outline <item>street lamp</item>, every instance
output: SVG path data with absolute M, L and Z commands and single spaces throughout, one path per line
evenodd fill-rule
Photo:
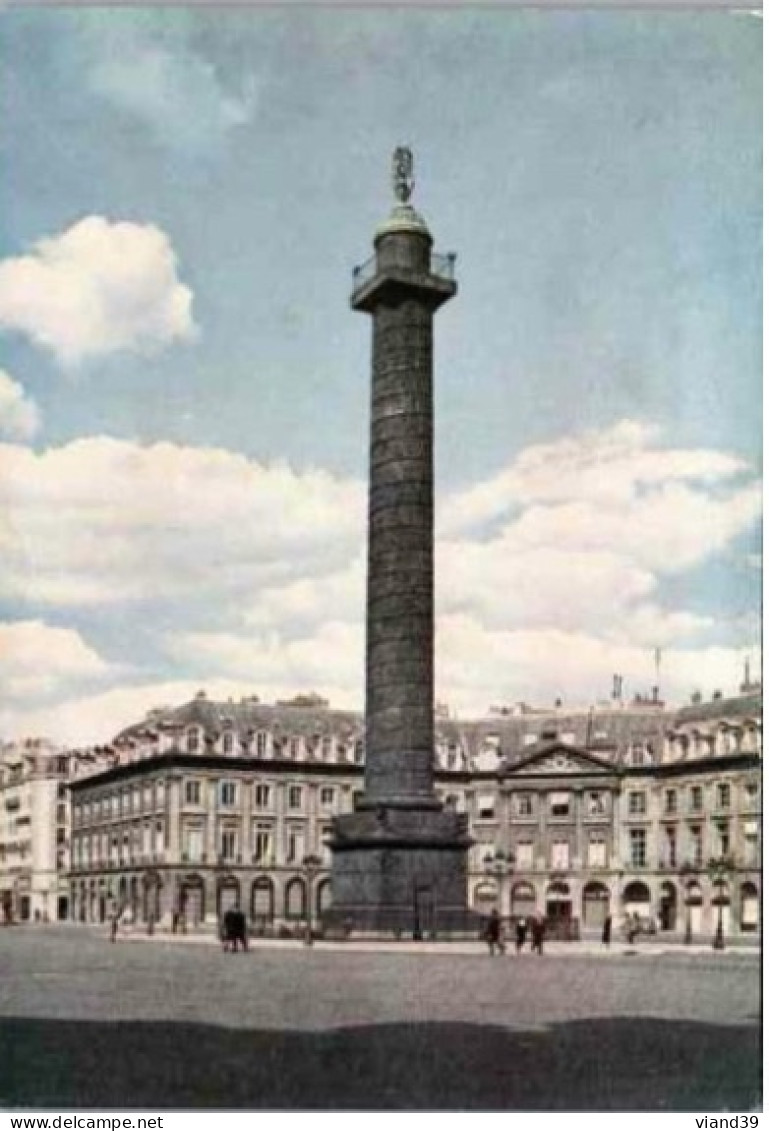
M 727 877 L 734 867 L 733 862 L 729 857 L 724 856 L 711 859 L 708 863 L 708 874 L 717 893 L 714 901 L 718 909 L 717 925 L 713 941 L 713 950 L 725 950 L 725 945 L 723 925 L 723 908 L 725 900 L 724 889 L 727 883 Z
M 322 866 L 321 857 L 311 854 L 303 857 L 302 864 L 306 882 L 306 920 L 305 945 L 313 946 L 312 919 L 313 884 L 314 878 Z
M 687 862 L 682 864 L 679 870 L 683 886 L 684 894 L 684 903 L 686 911 L 685 931 L 683 942 L 688 945 L 692 943 L 692 921 L 690 896 L 688 890 L 688 884 L 697 874 L 696 868 L 691 864 Z
M 503 887 L 502 880 L 514 870 L 515 857 L 514 853 L 505 851 L 498 847 L 493 853 L 488 853 L 484 856 L 483 863 L 485 873 L 490 877 L 495 878 L 499 900 L 501 904 Z

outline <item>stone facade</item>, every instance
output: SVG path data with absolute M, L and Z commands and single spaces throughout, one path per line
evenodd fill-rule
M 433 768 L 439 801 L 462 820 L 474 842 L 469 852 L 465 899 L 480 913 L 497 906 L 506 918 L 542 911 L 560 928 L 574 921 L 582 934 L 598 930 L 608 910 L 617 925 L 633 911 L 658 929 L 681 935 L 689 921 L 695 936 L 713 932 L 720 902 L 727 936 L 755 937 L 759 926 L 760 850 L 761 698 L 754 694 L 678 710 L 618 705 L 586 711 L 525 712 L 476 720 L 437 719 Z M 70 753 L 72 818 L 71 859 L 68 882 L 74 919 L 99 922 L 113 898 L 141 923 L 150 912 L 166 927 L 182 905 L 188 921 L 214 924 L 224 904 L 239 897 L 256 930 L 301 927 L 309 900 L 315 922 L 331 908 L 329 835 L 335 817 L 363 818 L 376 836 L 378 810 L 359 809 L 364 783 L 363 723 L 360 716 L 315 705 L 272 707 L 255 702 L 215 703 L 201 696 L 180 708 L 158 712 L 118 736 L 109 750 Z M 412 916 L 428 934 L 435 926 L 431 895 L 411 883 Z M 729 731 L 729 743 L 682 748 L 681 738 L 694 726 L 715 736 Z M 722 857 L 730 862 L 724 890 L 720 889 L 708 864 Z M 380 844 L 380 877 L 391 875 L 386 845 Z M 303 861 L 314 854 L 321 862 L 309 873 Z M 589 749 L 582 740 L 598 733 Z M 396 924 L 371 924 L 396 931 Z
M 66 880 L 68 853 L 70 807 L 66 784 L 69 777 L 69 759 L 64 751 L 43 740 L 29 740 L 21 743 L 8 743 L 0 747 L 0 921 L 48 921 L 68 918 L 69 885 Z

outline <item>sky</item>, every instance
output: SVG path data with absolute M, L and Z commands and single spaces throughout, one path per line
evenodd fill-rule
M 61 743 L 101 743 L 154 707 L 182 703 L 200 688 L 217 697 L 256 695 L 266 702 L 313 689 L 338 707 L 362 709 L 368 399 L 371 325 L 349 307 L 352 268 L 370 256 L 374 231 L 390 212 L 390 153 L 400 143 L 414 150 L 417 206 L 441 251 L 457 252 L 458 295 L 435 318 L 437 698 L 458 716 L 480 716 L 493 704 L 582 705 L 608 698 L 617 672 L 626 696 L 649 693 L 658 675 L 666 702 L 738 688 L 747 658 L 759 673 L 761 557 L 761 21 L 749 13 L 661 10 L 104 8 L 0 10 L 0 710 L 0 739 L 44 734 Z

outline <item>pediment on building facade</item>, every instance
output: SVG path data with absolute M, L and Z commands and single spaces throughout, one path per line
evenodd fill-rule
M 609 762 L 599 758 L 580 748 L 560 742 L 552 742 L 545 745 L 540 745 L 514 764 L 508 766 L 506 772 L 507 776 L 550 775 L 583 775 L 587 774 L 604 775 L 608 773 L 615 774 L 617 769 Z

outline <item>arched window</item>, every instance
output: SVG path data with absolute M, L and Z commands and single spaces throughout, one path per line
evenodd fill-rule
M 296 877 L 290 880 L 285 889 L 285 917 L 288 919 L 300 920 L 306 918 L 306 887 L 303 879 Z
M 273 881 L 268 877 L 262 875 L 253 882 L 251 892 L 251 919 L 259 926 L 268 926 L 274 918 L 274 907 L 275 897 Z

